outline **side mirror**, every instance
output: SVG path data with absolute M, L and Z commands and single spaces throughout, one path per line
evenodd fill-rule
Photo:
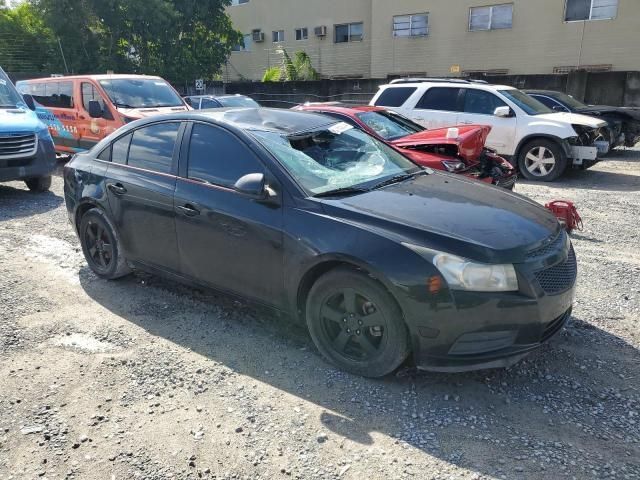
M 88 105 L 89 115 L 92 118 L 99 118 L 103 117 L 103 110 L 99 102 L 95 100 L 91 100 Z
M 504 118 L 508 118 L 512 116 L 512 111 L 510 107 L 506 106 L 500 106 L 502 107 L 497 107 L 494 112 L 494 116 Z
M 30 110 L 34 111 L 36 110 L 35 101 L 32 95 L 28 94 L 23 94 L 23 98 L 27 106 Z
M 242 194 L 261 199 L 267 198 L 268 194 L 265 184 L 265 177 L 263 173 L 253 173 L 245 175 L 238 179 L 234 185 L 235 190 Z

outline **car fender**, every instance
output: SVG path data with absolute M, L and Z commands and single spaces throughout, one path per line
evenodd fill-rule
M 563 150 L 567 158 L 571 158 L 571 148 L 566 138 L 562 138 L 551 134 L 545 133 L 532 133 L 522 138 L 516 148 L 514 155 L 514 160 L 516 160 L 520 154 L 521 150 L 526 144 L 532 140 L 539 138 L 543 138 L 554 142 L 560 146 Z

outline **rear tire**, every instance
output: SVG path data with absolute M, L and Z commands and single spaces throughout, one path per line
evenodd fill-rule
M 26 179 L 25 183 L 29 190 L 34 193 L 42 193 L 49 190 L 51 186 L 52 180 L 52 176 L 44 176 L 42 177 L 38 177 Z
M 315 344 L 324 357 L 339 368 L 354 374 L 373 378 L 382 377 L 396 370 L 406 359 L 410 352 L 409 334 L 400 309 L 393 297 L 381 284 L 365 274 L 354 269 L 344 267 L 335 269 L 320 277 L 312 287 L 307 299 L 306 310 L 307 323 L 310 334 Z
M 563 174 L 567 167 L 567 158 L 563 149 L 554 141 L 540 138 L 533 140 L 524 145 L 518 157 L 518 165 L 520 173 L 528 180 L 550 182 L 555 180 Z
M 84 255 L 91 270 L 99 277 L 110 280 L 119 278 L 131 272 L 121 251 L 119 238 L 113 225 L 104 212 L 96 207 L 86 212 L 81 218 L 79 230 L 79 235 Z

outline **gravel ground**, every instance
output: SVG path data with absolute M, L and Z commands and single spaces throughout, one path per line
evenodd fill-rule
M 319 478 L 340 479 L 620 478 L 640 479 L 640 328 L 640 261 L 638 220 L 640 216 L 640 151 L 621 152 L 587 172 L 574 172 L 553 185 L 519 184 L 516 190 L 541 202 L 561 198 L 577 202 L 586 228 L 573 236 L 580 266 L 578 294 L 572 321 L 557 339 L 512 368 L 455 375 L 418 373 L 409 368 L 378 382 L 341 373 L 322 360 L 304 330 L 271 312 L 211 292 L 196 290 L 140 273 L 112 283 L 100 280 L 88 270 L 65 214 L 61 177 L 55 177 L 51 194 L 31 195 L 19 182 L 0 185 L 0 478 L 153 479 L 213 478 L 236 479 Z

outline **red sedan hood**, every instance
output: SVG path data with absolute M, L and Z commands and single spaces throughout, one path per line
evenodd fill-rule
M 475 161 L 481 153 L 485 145 L 486 140 L 491 130 L 491 126 L 467 125 L 455 127 L 459 130 L 459 136 L 456 138 L 447 138 L 448 128 L 427 130 L 391 141 L 394 145 L 401 148 L 416 147 L 423 145 L 457 145 L 459 156 L 468 161 Z

